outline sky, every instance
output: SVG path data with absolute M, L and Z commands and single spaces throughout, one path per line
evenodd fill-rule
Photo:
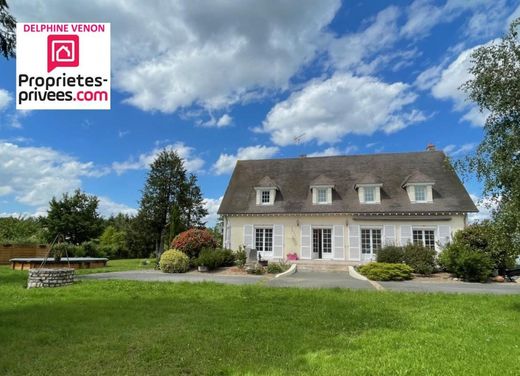
M 7 2 L 18 22 L 111 22 L 112 88 L 112 110 L 61 110 L 17 111 L 14 104 L 16 61 L 0 59 L 0 215 L 45 215 L 49 199 L 78 188 L 100 197 L 100 214 L 135 213 L 150 163 L 162 148 L 175 149 L 185 161 L 186 169 L 197 175 L 209 212 L 208 225 L 214 224 L 218 207 L 237 160 L 291 157 L 422 151 L 430 142 L 456 160 L 472 152 L 481 140 L 486 116 L 458 89 L 468 78 L 471 51 L 502 36 L 513 19 L 520 16 L 520 2 L 511 0 L 381 1 L 295 0 L 185 1 L 89 0 L 12 0 Z M 485 201 L 479 181 L 470 177 L 463 182 L 475 201 Z M 482 204 L 479 219 L 489 212 Z

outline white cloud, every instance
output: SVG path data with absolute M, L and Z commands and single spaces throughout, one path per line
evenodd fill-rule
M 4 195 L 13 195 L 18 203 L 34 206 L 46 205 L 51 198 L 81 187 L 81 177 L 97 177 L 107 174 L 106 170 L 96 168 L 92 162 L 81 162 L 73 157 L 45 147 L 24 147 L 6 142 L 0 142 L 0 179 Z
M 209 120 L 204 122 L 199 120 L 196 124 L 205 127 L 215 127 L 220 128 L 225 127 L 231 125 L 233 119 L 230 115 L 226 114 L 222 115 L 221 117 L 217 119 L 210 114 L 210 118 Z M 197 112 L 195 116 L 199 116 L 201 114 Z M 191 116 L 194 116 L 194 115 L 191 114 L 187 117 Z
M 500 199 L 495 199 L 487 197 L 481 198 L 471 193 L 470 196 L 474 202 L 477 207 L 479 211 L 478 213 L 470 213 L 468 216 L 468 221 L 471 223 L 479 222 L 485 220 L 491 219 L 493 211 L 497 208 L 500 201 Z
M 168 112 L 197 103 L 207 108 L 223 108 L 259 91 L 284 89 L 288 86 L 289 80 L 306 63 L 312 60 L 327 40 L 324 28 L 331 21 L 340 5 L 339 0 L 263 1 L 250 0 L 236 1 L 168 1 L 143 3 L 139 0 L 85 0 L 72 2 L 68 0 L 19 0 L 10 5 L 18 21 L 71 22 L 111 22 L 114 87 L 129 94 L 127 102 L 143 110 Z
M 385 48 L 387 48 L 397 40 L 398 36 L 397 21 L 400 14 L 399 9 L 394 6 L 390 6 L 379 12 L 374 19 L 372 23 L 363 30 L 357 33 L 348 34 L 340 38 L 334 39 L 329 46 L 331 59 L 335 67 L 341 69 L 347 69 L 356 68 L 361 69 L 365 72 L 374 70 L 374 66 L 370 66 L 358 67 L 363 60 Z
M 279 150 L 279 148 L 274 146 L 270 147 L 261 145 L 239 148 L 235 155 L 227 154 L 224 153 L 220 155 L 217 161 L 213 166 L 214 172 L 218 175 L 229 173 L 233 170 L 238 159 L 239 160 L 266 159 L 273 157 Z
M 124 204 L 117 203 L 113 201 L 109 198 L 104 196 L 99 196 L 99 203 L 98 210 L 102 217 L 108 217 L 119 214 L 136 215 L 137 213 L 137 209 L 128 206 Z
M 12 97 L 10 93 L 6 90 L 2 89 L 0 89 L 0 111 L 6 109 L 11 102 L 12 101 Z
M 466 36 L 476 38 L 485 38 L 490 36 L 502 29 L 503 22 L 508 10 L 507 2 L 503 0 L 487 1 L 489 0 L 448 0 L 442 5 L 438 5 L 429 0 L 415 0 L 406 10 L 407 20 L 401 29 L 401 35 L 408 38 L 419 38 L 428 35 L 435 26 L 444 23 L 449 23 L 453 21 L 464 13 L 468 11 L 471 15 L 466 23 L 462 24 L 461 28 Z
M 166 150 L 171 150 L 176 152 L 184 161 L 184 167 L 191 172 L 196 172 L 201 170 L 205 162 L 199 157 L 194 154 L 194 148 L 188 146 L 181 142 L 177 142 L 163 147 L 158 147 L 147 153 L 140 154 L 137 159 L 131 158 L 123 162 L 115 162 L 112 164 L 112 168 L 119 176 L 129 170 L 139 170 L 148 169 L 161 151 Z
M 204 199 L 204 205 L 207 210 L 208 210 L 208 214 L 204 219 L 205 222 L 207 227 L 213 227 L 216 223 L 218 219 L 218 215 L 217 212 L 220 206 L 220 205 L 223 198 L 222 196 L 217 199 L 207 198 Z
M 219 127 L 224 127 L 230 125 L 232 121 L 232 117 L 227 114 L 225 114 L 218 120 L 216 125 Z
M 415 101 L 416 95 L 410 91 L 408 85 L 400 82 L 389 84 L 368 76 L 358 77 L 347 74 L 335 74 L 330 78 L 323 81 L 316 80 L 310 83 L 302 90 L 294 93 L 286 100 L 279 103 L 271 109 L 261 127 L 257 131 L 271 134 L 271 139 L 275 144 L 283 146 L 296 143 L 296 138 L 303 135 L 299 140 L 305 142 L 316 140 L 319 144 L 337 142 L 347 134 L 353 134 L 370 135 L 377 131 L 391 133 L 404 128 L 411 124 L 424 120 L 424 115 L 415 109 L 405 113 L 405 107 Z
M 443 148 L 444 153 L 450 156 L 454 157 L 467 154 L 468 153 L 474 149 L 476 145 L 475 143 L 468 143 L 464 144 L 459 147 L 457 145 L 451 144 Z
M 468 101 L 467 94 L 461 90 L 461 86 L 466 82 L 473 78 L 469 71 L 471 64 L 471 55 L 479 46 L 475 46 L 460 53 L 458 57 L 445 68 L 436 67 L 432 67 L 420 74 L 416 82 L 426 81 L 425 77 L 429 76 L 429 72 L 435 72 L 438 77 L 432 77 L 428 85 L 424 85 L 424 87 L 430 86 L 432 95 L 437 99 L 450 100 L 454 103 L 454 111 L 465 112 L 461 120 L 467 121 L 476 126 L 483 126 L 489 113 L 487 112 L 480 112 L 476 105 Z M 485 45 L 490 45 L 494 41 L 491 41 Z

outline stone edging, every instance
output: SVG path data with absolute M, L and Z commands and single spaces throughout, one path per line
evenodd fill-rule
M 368 281 L 368 278 L 364 276 L 357 272 L 353 266 L 349 265 L 348 268 L 349 275 L 354 278 L 360 280 L 364 281 Z
M 276 275 L 275 276 L 274 278 L 277 278 L 293 274 L 296 272 L 297 266 L 296 264 L 291 264 L 290 268 L 287 270 L 283 272 Z
M 32 288 L 59 287 L 69 285 L 71 285 L 74 281 L 75 270 L 72 268 L 61 268 L 59 269 L 29 269 L 28 282 L 27 288 Z

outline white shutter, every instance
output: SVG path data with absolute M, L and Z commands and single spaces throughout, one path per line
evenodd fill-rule
M 428 185 L 426 188 L 426 201 L 428 202 L 432 202 L 433 200 L 433 190 L 431 185 Z
M 360 251 L 360 226 L 358 225 L 349 225 L 349 258 L 350 260 L 359 261 L 361 256 Z
M 283 254 L 284 232 L 284 226 L 280 224 L 275 224 L 273 228 L 273 257 L 278 259 L 282 259 L 283 258 Z
M 334 235 L 334 240 L 333 259 L 340 260 L 344 260 L 345 258 L 344 247 L 344 226 L 342 225 L 334 225 L 333 229 Z
M 261 203 L 261 190 L 258 190 L 257 188 L 256 193 L 256 205 L 260 205 Z
M 439 224 L 437 233 L 438 235 L 438 241 L 440 245 L 441 249 L 442 248 L 448 244 L 451 240 L 451 226 L 447 225 L 440 225 Z
M 375 190 L 375 196 L 374 198 L 376 203 L 380 203 L 381 201 L 381 188 L 379 187 L 375 187 L 374 192 Z
M 328 188 L 327 191 L 327 203 L 330 204 L 332 203 L 332 188 Z
M 228 249 L 231 249 L 231 224 L 228 218 L 225 219 L 224 239 L 224 247 Z
M 311 226 L 309 225 L 301 225 L 301 250 L 300 257 L 303 259 L 311 259 Z
M 401 230 L 400 238 L 400 242 L 401 246 L 404 246 L 412 242 L 412 226 L 408 225 L 401 225 L 400 231 Z
M 313 204 L 317 204 L 318 200 L 317 199 L 317 189 L 313 188 L 311 188 L 312 198 L 312 202 Z
M 384 244 L 385 246 L 392 245 L 396 245 L 395 225 L 384 225 Z
M 270 205 L 274 205 L 276 193 L 276 190 L 272 189 L 271 191 L 270 189 L 270 199 L 269 203 Z
M 360 203 L 364 203 L 365 201 L 364 191 L 364 187 L 359 187 L 358 190 L 358 194 Z
M 253 229 L 253 225 L 249 224 L 247 224 L 243 226 L 244 234 L 243 238 L 245 246 L 250 249 L 254 249 Z

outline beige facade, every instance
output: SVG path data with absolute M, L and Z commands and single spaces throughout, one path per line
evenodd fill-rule
M 343 215 L 266 215 L 262 216 L 244 215 L 225 216 L 224 231 L 224 243 L 226 247 L 236 250 L 240 246 L 245 246 L 251 249 L 255 249 L 258 241 L 254 238 L 258 237 L 260 242 L 270 242 L 272 251 L 262 253 L 262 257 L 270 259 L 285 259 L 288 253 L 296 253 L 300 259 L 310 259 L 325 258 L 341 261 L 362 262 L 371 260 L 374 255 L 366 252 L 366 244 L 376 240 L 370 237 L 380 237 L 379 243 L 383 246 L 389 244 L 402 245 L 412 242 L 414 236 L 425 236 L 423 230 L 427 232 L 428 237 L 434 236 L 435 249 L 439 251 L 451 238 L 456 231 L 464 228 L 466 221 L 466 214 L 455 214 L 443 216 L 422 216 L 418 215 L 404 216 L 381 216 L 373 217 L 342 214 Z M 323 254 L 320 247 L 319 255 L 312 246 L 317 242 L 328 242 L 324 248 L 331 251 Z M 270 229 L 268 239 L 262 237 L 264 233 L 262 229 Z M 364 246 L 362 252 L 362 242 Z

